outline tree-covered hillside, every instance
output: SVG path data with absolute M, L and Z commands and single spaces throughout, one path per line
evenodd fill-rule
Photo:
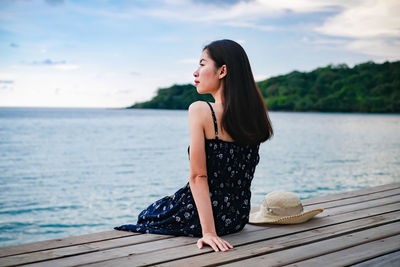
M 135 104 L 129 108 L 141 108 L 164 109 L 187 109 L 190 104 L 198 100 L 213 101 L 213 97 L 209 94 L 205 95 L 201 95 L 197 93 L 195 86 L 189 84 L 184 85 L 173 85 L 172 87 L 159 89 L 155 97 L 149 101 Z
M 263 95 L 266 104 L 269 110 L 302 111 L 356 112 L 381 112 L 400 113 L 400 61 L 379 64 L 368 62 L 357 65 L 350 69 L 345 63 L 334 66 L 330 65 L 307 72 L 294 71 L 288 74 L 274 77 L 257 83 Z M 135 104 L 130 108 L 187 109 L 190 104 L 197 100 L 212 100 L 211 95 L 199 95 L 194 86 L 190 85 L 176 85 L 158 90 L 158 94 L 150 101 Z

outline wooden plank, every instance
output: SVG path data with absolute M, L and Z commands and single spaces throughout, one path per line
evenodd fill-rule
M 86 265 L 91 262 L 102 261 L 118 258 L 125 256 L 140 254 L 144 253 L 148 251 L 162 251 L 168 248 L 173 247 L 181 247 L 185 245 L 194 244 L 197 240 L 197 238 L 187 237 L 175 237 L 171 238 L 129 246 L 114 248 L 106 250 L 83 254 L 70 257 L 61 258 L 53 260 L 43 261 L 31 264 L 27 264 L 24 266 L 67 266 Z
M 351 212 L 355 210 L 361 210 L 366 209 L 372 207 L 378 207 L 382 205 L 400 203 L 400 195 L 395 195 L 389 197 L 381 198 L 368 201 L 364 201 L 345 205 L 331 208 L 326 208 L 326 210 L 324 206 L 324 212 L 316 216 L 322 217 Z M 398 205 L 398 208 L 400 208 L 400 205 Z
M 51 259 L 61 258 L 74 255 L 78 255 L 87 253 L 91 252 L 100 251 L 105 249 L 116 248 L 133 245 L 140 244 L 147 242 L 153 242 L 157 240 L 161 240 L 171 238 L 174 236 L 151 234 L 152 235 L 140 234 L 138 235 L 128 236 L 123 238 L 113 239 L 106 240 L 83 244 L 65 247 L 60 248 L 50 249 L 15 255 L 0 258 L 0 263 L 2 266 L 7 265 L 17 265 L 48 260 Z
M 269 228 L 263 231 L 257 231 L 245 234 L 235 234 L 223 237 L 235 247 L 227 253 L 214 253 L 210 247 L 205 247 L 199 250 L 195 244 L 195 242 L 184 247 L 176 248 L 169 248 L 159 251 L 147 253 L 128 256 L 123 258 L 100 262 L 95 264 L 97 266 L 105 266 L 109 265 L 116 266 L 122 266 L 134 262 L 139 265 L 148 265 L 157 264 L 174 260 L 209 253 L 205 256 L 205 260 L 226 255 L 229 261 L 238 254 L 244 244 L 251 247 L 246 251 L 244 257 L 255 254 L 259 248 L 259 243 L 264 249 L 265 245 L 262 241 L 273 247 L 268 249 L 280 249 L 285 246 L 285 242 L 291 242 L 293 235 L 296 234 L 301 238 L 297 240 L 298 244 L 304 244 L 304 235 L 310 235 L 309 238 L 323 238 L 321 232 L 324 230 L 320 227 L 313 230 L 309 230 L 307 224 L 298 224 L 300 225 L 278 226 Z M 351 232 L 354 227 L 370 227 L 374 225 L 382 224 L 385 219 L 388 222 L 394 220 L 400 220 L 400 211 L 395 214 L 393 213 L 382 215 L 378 218 L 370 218 L 358 221 L 352 220 L 350 224 L 352 228 L 346 230 Z M 341 224 L 333 228 L 337 231 L 345 231 L 345 225 Z M 277 237 L 282 238 L 284 244 L 276 244 Z M 302 232 L 298 230 L 300 229 L 309 231 Z M 292 235 L 288 237 L 289 233 Z
M 395 252 L 394 252 L 366 261 L 353 265 L 351 266 L 354 267 L 368 267 L 372 266 L 377 267 L 396 267 L 400 266 L 400 250 Z
M 356 190 L 350 191 L 334 194 L 330 194 L 325 196 L 321 196 L 313 198 L 302 200 L 302 201 L 305 205 L 312 204 L 317 204 L 332 201 L 360 196 L 365 195 L 369 195 L 378 192 L 383 192 L 389 190 L 397 189 L 400 188 L 400 182 L 395 183 L 387 184 L 384 185 L 372 187 Z
M 361 194 L 361 193 L 357 195 L 352 194 L 347 196 L 348 197 L 343 197 L 335 199 L 331 198 L 335 195 L 331 195 L 325 196 L 327 200 L 323 201 L 312 199 L 308 199 L 302 200 L 302 202 L 304 206 L 320 204 L 333 203 L 340 203 L 347 200 L 354 199 L 366 199 L 370 200 L 388 196 L 400 194 L 400 188 L 394 188 L 386 190 L 383 191 L 373 192 L 366 194 Z
M 358 246 L 352 247 L 318 257 L 288 265 L 285 266 L 309 267 L 316 266 L 316 267 L 324 265 L 328 262 L 331 267 L 340 266 L 346 266 L 358 263 L 383 255 L 396 251 L 399 252 L 400 248 L 400 235 L 396 235 L 391 237 L 381 239 L 363 244 Z M 393 262 L 400 263 L 400 255 L 398 255 L 397 260 L 387 259 Z M 376 264 L 368 266 L 376 266 Z M 396 265 L 400 267 L 400 264 Z M 374 262 L 376 263 L 376 259 Z
M 299 261 L 306 260 L 312 257 L 316 257 L 325 254 L 348 248 L 354 246 L 359 246 L 365 243 L 393 236 L 400 234 L 400 222 L 396 222 L 394 223 L 385 225 L 374 228 L 374 232 L 370 229 L 341 236 L 309 244 L 307 244 L 273 253 L 271 253 L 237 262 L 232 262 L 222 266 L 229 266 L 233 267 L 238 266 L 255 266 L 253 267 L 262 266 L 279 266 L 291 264 Z
M 252 242 L 265 238 L 269 238 L 290 233 L 294 233 L 318 228 L 324 226 L 364 217 L 371 216 L 391 211 L 399 205 L 395 205 L 390 205 L 382 207 L 374 208 L 360 212 L 355 212 L 351 214 L 339 215 L 338 217 L 332 216 L 323 220 L 311 220 L 305 224 L 293 225 L 287 226 L 273 225 L 266 227 L 258 227 L 259 231 L 244 231 L 231 235 L 225 236 L 230 243 L 235 236 L 238 243 L 241 244 Z M 92 256 L 96 259 L 106 260 L 130 255 L 132 251 L 137 252 L 137 246 L 135 247 L 130 246 L 129 248 L 121 250 L 119 249 L 104 251 L 96 253 L 91 253 L 91 255 L 86 258 L 86 254 L 60 259 L 61 262 L 57 261 L 51 261 L 57 264 L 57 262 L 64 265 L 69 261 L 73 261 L 76 265 L 81 261 L 85 263 L 91 263 L 90 259 Z M 159 248 L 168 248 L 176 246 L 181 246 L 180 242 L 173 243 L 169 242 L 159 242 L 154 244 L 153 246 L 147 246 L 145 251 L 144 247 L 138 248 L 143 252 L 147 252 L 155 250 Z M 52 258 L 63 257 L 62 253 L 53 253 Z M 198 240 L 196 238 L 188 243 L 192 245 Z M 269 231 L 266 237 L 260 231 Z M 25 261 L 30 259 L 32 263 L 32 258 L 26 256 Z M 196 246 L 196 252 L 200 251 Z M 177 251 L 181 251 L 180 247 Z
M 196 256 L 179 260 L 172 261 L 159 265 L 162 266 L 197 266 L 205 264 L 210 265 L 218 265 L 229 262 L 242 260 L 247 258 L 265 254 L 284 249 L 302 245 L 346 234 L 353 232 L 367 229 L 388 223 L 400 220 L 400 210 L 399 212 L 387 214 L 356 220 L 341 224 L 337 224 L 304 232 L 284 236 L 242 246 L 237 246 L 231 251 L 234 253 L 209 253 Z
M 2 257 L 37 251 L 40 251 L 52 248 L 57 248 L 69 246 L 78 244 L 82 244 L 99 241 L 100 240 L 105 240 L 123 237 L 137 235 L 138 233 L 110 230 L 112 231 L 107 231 L 77 236 L 43 241 L 13 246 L 4 247 L 0 248 L 0 257 Z
M 397 190 L 389 190 L 384 192 L 380 192 L 376 194 L 363 196 L 358 196 L 358 197 L 342 199 L 343 200 L 332 201 L 325 203 L 322 205 L 326 208 L 331 208 L 349 205 L 361 202 L 367 201 L 371 201 L 380 199 L 393 197 L 400 196 L 400 189 L 395 189 Z M 316 207 L 319 207 L 323 204 L 313 204 L 307 206 L 306 205 L 307 209 L 312 209 Z

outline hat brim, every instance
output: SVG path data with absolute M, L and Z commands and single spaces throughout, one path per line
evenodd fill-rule
M 320 209 L 316 209 L 298 214 L 297 215 L 285 216 L 273 216 L 269 215 L 265 216 L 260 216 L 260 215 L 259 211 L 251 213 L 249 217 L 249 223 L 252 224 L 296 224 L 305 222 L 320 213 L 324 211 L 321 207 Z

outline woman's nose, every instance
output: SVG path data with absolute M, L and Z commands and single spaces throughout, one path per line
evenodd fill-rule
M 194 77 L 198 77 L 198 74 L 196 70 L 193 74 Z

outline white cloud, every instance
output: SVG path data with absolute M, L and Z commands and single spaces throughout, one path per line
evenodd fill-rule
M 15 73 L 5 72 L 0 72 L 0 79 L 3 80 L 15 80 L 16 76 Z
M 0 80 L 0 84 L 12 84 L 15 82 L 12 80 Z
M 383 60 L 399 60 L 400 56 L 400 40 L 391 40 L 369 39 L 362 39 L 349 42 L 346 47 L 350 50 L 357 51 L 370 55 L 378 56 L 383 58 Z
M 301 39 L 302 42 L 314 45 L 329 45 L 338 46 L 342 46 L 347 44 L 347 41 L 342 39 L 325 39 L 321 38 L 311 39 L 309 37 L 305 36 Z
M 400 36 L 400 0 L 352 0 L 348 1 L 334 0 L 322 0 L 318 1 L 312 0 L 256 0 L 254 1 L 240 1 L 231 5 L 188 1 L 173 1 L 173 6 L 169 0 L 166 5 L 159 9 L 150 10 L 146 15 L 167 19 L 177 19 L 185 21 L 199 21 L 207 23 L 222 23 L 227 26 L 256 29 L 262 31 L 278 31 L 293 28 L 293 25 L 266 25 L 263 19 L 276 18 L 292 14 L 320 12 L 327 12 L 327 17 L 322 25 L 316 26 L 312 24 L 306 25 L 306 30 L 310 32 L 330 36 L 335 38 L 325 38 L 321 37 L 311 40 L 301 40 L 320 47 L 349 50 L 375 56 L 382 56 L 394 59 L 399 58 L 398 40 Z
M 200 21 L 210 23 L 223 22 L 227 25 L 232 26 L 257 28 L 265 31 L 277 29 L 271 26 L 260 25 L 257 21 L 263 18 L 271 18 L 278 17 L 285 14 L 291 13 L 302 13 L 322 11 L 337 11 L 341 5 L 342 1 L 336 0 L 325 1 L 303 0 L 289 1 L 291 0 L 256 0 L 254 1 L 240 1 L 235 4 L 227 5 L 217 5 L 214 3 L 206 4 L 203 2 L 181 1 L 177 1 L 172 5 L 167 4 L 156 9 L 144 10 L 144 15 L 165 19 L 187 21 Z
M 119 90 L 114 93 L 119 94 L 124 94 L 122 95 L 131 94 L 135 92 L 135 90 L 133 89 L 122 89 L 124 90 Z
M 80 68 L 80 66 L 75 64 L 70 64 L 65 60 L 60 60 L 56 61 L 51 59 L 46 59 L 39 61 L 35 60 L 31 62 L 27 63 L 28 65 L 41 67 L 46 66 L 52 67 L 54 69 L 65 71 L 74 70 Z M 25 64 L 25 61 L 20 62 L 24 64 Z
M 399 43 L 400 35 L 400 2 L 396 0 L 365 0 L 363 1 L 357 1 L 349 2 L 348 6 L 341 12 L 334 16 L 327 19 L 322 26 L 316 27 L 315 31 L 325 35 L 345 38 L 343 46 L 346 49 L 369 55 L 385 57 L 392 60 L 399 59 L 400 55 Z
M 275 26 L 269 25 L 261 25 L 254 23 L 247 22 L 241 21 L 243 22 L 237 21 L 227 21 L 229 22 L 225 22 L 224 25 L 235 27 L 251 28 L 263 31 L 274 31 L 279 29 L 280 28 Z
M 78 65 L 72 64 L 57 64 L 53 66 L 55 67 L 53 68 L 60 70 L 66 71 L 78 69 L 79 67 Z
M 338 6 L 342 6 L 344 1 L 336 0 L 328 0 L 330 1 L 322 0 L 317 1 L 313 0 L 257 0 L 260 4 L 267 9 L 280 12 L 287 12 L 287 11 L 300 13 L 304 13 L 320 11 L 331 11 L 337 9 Z
M 336 36 L 355 38 L 384 37 L 400 37 L 400 1 L 396 0 L 366 0 L 361 2 L 356 2 L 342 12 L 334 16 L 327 19 L 322 26 L 315 28 L 316 31 L 327 35 Z
M 130 74 L 130 75 L 135 76 L 140 76 L 141 74 L 140 73 L 135 71 L 131 71 Z
M 270 77 L 269 75 L 261 74 L 254 74 L 254 78 L 256 82 L 265 80 Z

